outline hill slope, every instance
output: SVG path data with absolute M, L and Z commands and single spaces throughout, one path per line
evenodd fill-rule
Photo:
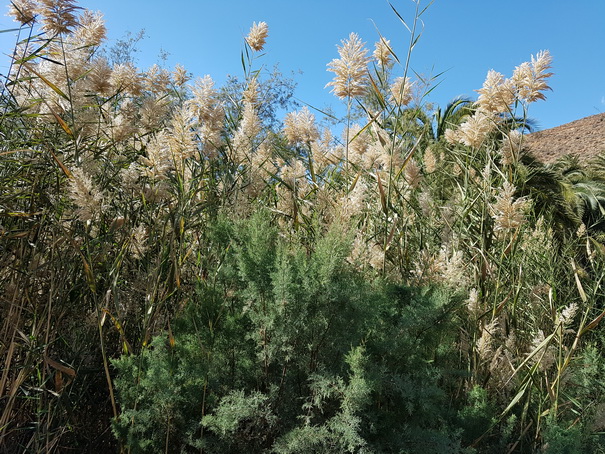
M 525 137 L 524 143 L 534 156 L 545 163 L 549 163 L 566 154 L 572 154 L 578 156 L 581 161 L 586 161 L 605 149 L 605 113 L 601 113 L 549 129 L 530 134 Z

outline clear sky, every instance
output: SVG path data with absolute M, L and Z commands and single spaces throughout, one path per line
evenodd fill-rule
M 211 75 L 220 85 L 228 74 L 242 76 L 241 55 L 244 39 L 253 21 L 266 21 L 270 27 L 265 56 L 255 62 L 256 67 L 272 68 L 276 63 L 284 74 L 291 75 L 297 83 L 296 98 L 319 108 L 341 104 L 325 87 L 333 75 L 326 71 L 326 64 L 338 56 L 336 46 L 352 32 L 358 33 L 371 51 L 380 34 L 388 39 L 397 54 L 403 59 L 408 48 L 409 34 L 385 0 L 81 0 L 80 6 L 104 12 L 110 43 L 130 32 L 145 30 L 146 38 L 140 43 L 137 63 L 142 69 L 158 62 L 161 51 L 168 52 L 167 66 L 180 63 L 196 76 Z M 605 0 L 507 0 L 435 0 L 422 17 L 424 24 L 423 33 L 412 54 L 410 69 L 425 76 L 444 74 L 436 80 L 440 83 L 430 95 L 430 101 L 442 106 L 457 96 L 476 97 L 489 68 L 510 76 L 514 68 L 541 50 L 549 50 L 553 57 L 553 77 L 549 80 L 553 91 L 547 93 L 547 100 L 532 104 L 529 115 L 536 120 L 541 130 L 605 111 Z M 412 22 L 416 5 L 412 0 L 390 0 L 406 21 Z M 9 53 L 14 41 L 13 33 L 3 33 L 0 37 L 0 49 L 4 55 Z M 14 24 L 9 17 L 0 16 L 0 29 L 12 28 Z M 421 0 L 421 8 L 429 4 L 429 0 Z M 5 72 L 7 64 L 2 62 L 0 71 Z

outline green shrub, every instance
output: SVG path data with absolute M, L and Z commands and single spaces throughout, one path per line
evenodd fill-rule
M 208 452 L 357 452 L 378 450 L 388 452 L 459 452 L 456 432 L 449 427 L 446 394 L 440 384 L 443 378 L 439 365 L 447 363 L 448 321 L 445 314 L 451 303 L 446 294 L 435 291 L 419 291 L 369 280 L 346 262 L 349 239 L 338 228 L 327 232 L 311 244 L 300 235 L 289 240 L 280 237 L 266 212 L 260 212 L 250 221 L 216 226 L 212 248 L 226 252 L 209 279 L 200 280 L 195 298 L 172 325 L 172 332 L 159 336 L 138 355 L 124 356 L 113 363 L 118 371 L 116 386 L 122 411 L 114 426 L 115 435 L 134 452 L 178 451 L 201 446 Z M 229 231 L 228 242 L 221 234 Z

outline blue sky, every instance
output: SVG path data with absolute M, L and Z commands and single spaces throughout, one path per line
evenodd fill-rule
M 80 6 L 104 12 L 110 44 L 127 33 L 145 29 L 146 37 L 139 45 L 138 64 L 142 69 L 159 62 L 161 50 L 169 54 L 165 64 L 171 67 L 180 62 L 196 76 L 210 75 L 220 84 L 228 74 L 242 76 L 240 56 L 244 39 L 253 21 L 266 21 L 270 27 L 265 55 L 255 61 L 255 67 L 272 68 L 277 62 L 282 73 L 293 77 L 297 84 L 296 96 L 302 101 L 322 109 L 328 106 L 338 107 L 340 103 L 325 87 L 333 75 L 326 71 L 326 64 L 338 56 L 336 46 L 352 32 L 357 32 L 370 49 L 381 34 L 390 40 L 395 51 L 403 58 L 409 44 L 409 34 L 385 0 L 233 0 L 227 1 L 185 0 L 81 0 Z M 553 91 L 547 93 L 547 100 L 532 104 L 529 115 L 536 120 L 541 130 L 605 111 L 605 0 L 582 0 L 575 2 L 559 0 L 435 0 L 422 17 L 424 24 L 423 34 L 412 54 L 410 69 L 427 77 L 443 73 L 428 100 L 442 106 L 457 96 L 475 97 L 489 69 L 494 69 L 510 77 L 514 68 L 541 50 L 548 49 L 553 56 L 553 77 L 549 80 Z M 415 4 L 412 0 L 391 0 L 392 4 L 409 23 L 413 19 Z M 13 33 L 0 34 L 0 49 L 4 55 L 9 53 L 14 41 Z M 9 17 L 1 16 L 0 29 L 12 28 L 14 24 Z M 421 9 L 430 3 L 426 0 L 421 0 Z M 0 71 L 5 72 L 6 62 L 1 62 Z

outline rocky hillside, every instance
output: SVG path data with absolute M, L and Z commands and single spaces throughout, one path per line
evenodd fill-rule
M 582 162 L 588 160 L 600 152 L 605 151 L 605 112 L 574 121 L 560 126 L 530 134 L 525 137 L 525 144 L 532 154 L 543 162 L 549 163 L 566 154 L 573 154 L 578 156 Z

